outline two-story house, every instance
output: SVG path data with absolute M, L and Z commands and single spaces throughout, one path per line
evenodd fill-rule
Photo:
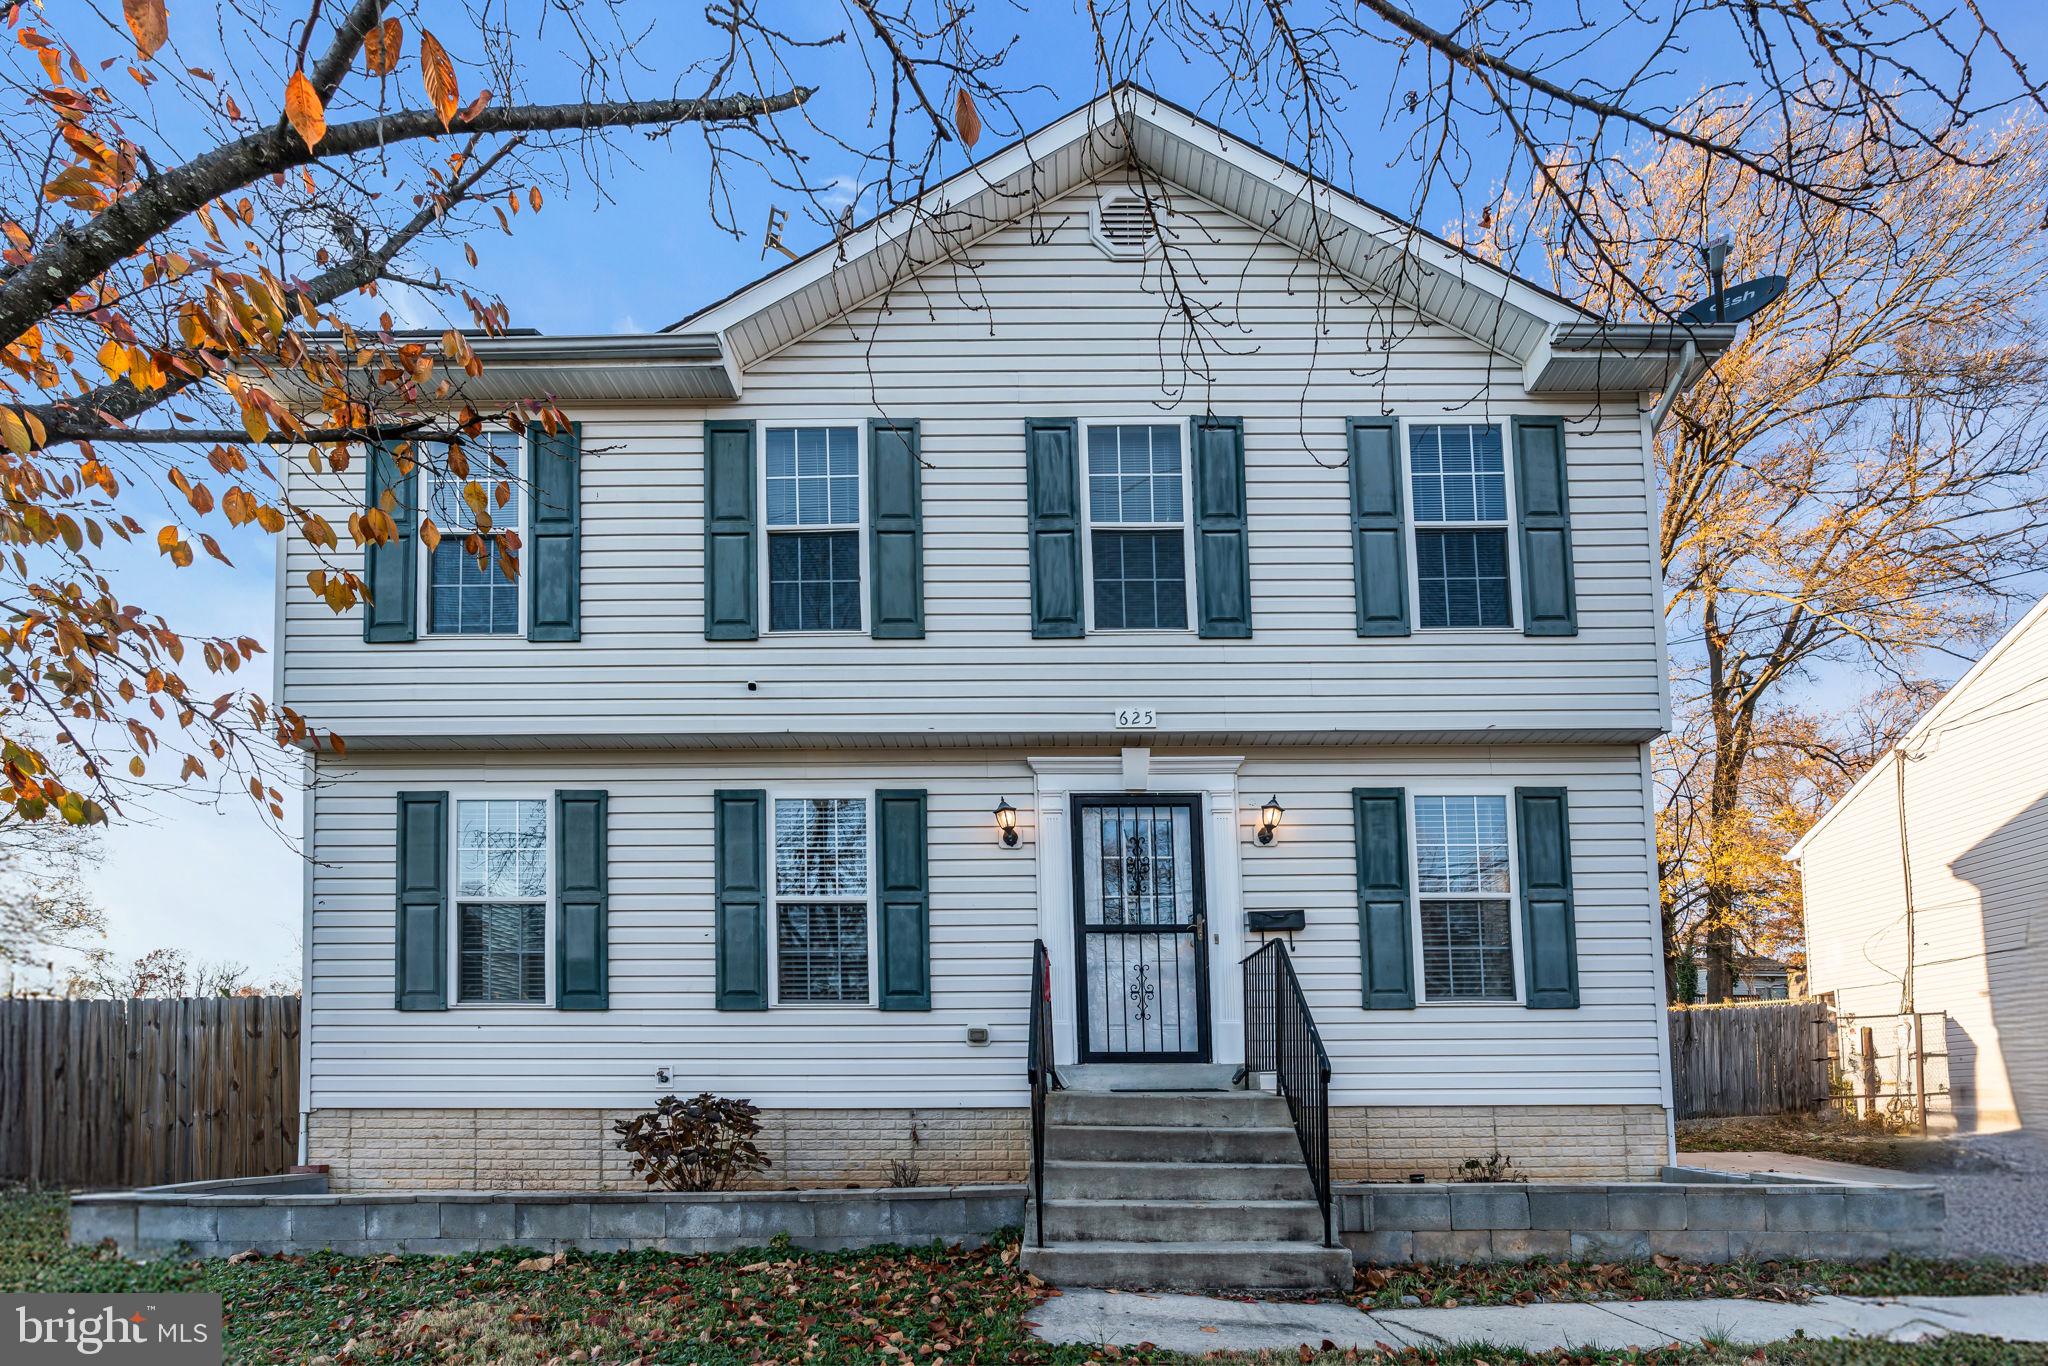
M 656 335 L 484 339 L 474 394 L 552 394 L 577 425 L 561 438 L 492 438 L 519 491 L 494 517 L 523 538 L 516 579 L 464 552 L 460 490 L 382 452 L 348 491 L 298 486 L 336 517 L 390 492 L 402 535 L 366 557 L 374 604 L 343 616 L 292 589 L 320 560 L 294 542 L 283 569 L 281 696 L 348 746 L 318 757 L 307 805 L 304 1150 L 342 1189 L 634 1186 L 608 1126 L 668 1093 L 720 1092 L 761 1106 L 772 1184 L 1017 1181 L 1029 1162 L 1026 1019 L 1041 995 L 1063 1069 L 1154 1062 L 1227 1077 L 1244 1055 L 1242 958 L 1283 937 L 1331 1060 L 1329 1142 L 1338 1177 L 1435 1175 L 1499 1150 L 1532 1177 L 1653 1176 L 1670 1147 L 1648 745 L 1668 723 L 1649 406 L 1729 332 L 1613 325 L 1323 184 L 1162 100 L 1125 87 Z M 1050 985 L 1034 980 L 1034 941 L 1048 947 Z M 421 515 L 456 534 L 422 545 Z

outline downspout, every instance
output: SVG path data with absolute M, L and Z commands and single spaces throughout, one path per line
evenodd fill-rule
M 1654 497 L 1654 441 L 1676 400 L 1698 377 L 1691 372 L 1699 357 L 1696 343 L 1689 337 L 1680 355 L 1677 372 L 1648 416 L 1644 439 L 1645 474 Z M 1675 1124 L 1676 1105 L 1672 1090 L 1672 1068 L 1669 1033 L 1669 1001 L 1664 982 L 1661 917 L 1657 928 L 1659 969 L 1656 974 L 1665 1009 L 1659 1017 L 1658 1046 L 1665 1095 L 1666 1153 L 1668 1163 L 1675 1165 L 1678 1161 Z M 1641 748 L 1641 771 L 1645 793 L 1654 802 L 1651 746 L 1646 741 Z M 1657 889 L 1658 870 L 1654 813 L 1650 813 L 1651 832 L 1649 859 L 1652 889 Z M 1663 614 L 1661 609 L 1656 616 L 1660 647 L 1663 643 Z M 1665 720 L 1670 720 L 1668 684 L 1664 699 Z
M 1699 376 L 1691 372 L 1698 359 L 1697 344 L 1688 338 L 1680 355 L 1677 373 L 1674 379 L 1667 387 L 1649 416 L 1649 436 L 1654 439 L 1678 397 L 1694 383 Z

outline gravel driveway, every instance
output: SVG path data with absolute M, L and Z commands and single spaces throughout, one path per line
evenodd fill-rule
M 1964 1136 L 1935 1144 L 1951 1168 L 1896 1170 L 1767 1151 L 1731 1152 L 1680 1151 L 1681 1164 L 1731 1171 L 1752 1172 L 1779 1171 L 1797 1175 L 1892 1184 L 1937 1185 L 1945 1194 L 1944 1247 L 1954 1257 L 1994 1256 L 2033 1263 L 2048 1263 L 2048 1141 L 2022 1131 L 2001 1134 Z
M 1951 1256 L 1993 1255 L 2030 1262 L 2048 1262 L 2048 1142 L 2022 1131 L 2004 1134 L 1972 1136 L 1955 1140 L 1959 1149 L 1980 1160 L 1964 1170 L 1913 1174 L 1943 1189 L 1946 1201 L 1945 1245 Z

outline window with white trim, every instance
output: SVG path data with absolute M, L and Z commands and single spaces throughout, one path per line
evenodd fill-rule
M 868 801 L 863 797 L 777 797 L 774 801 L 774 932 L 776 1004 L 867 1005 L 870 1001 L 871 888 Z
M 1182 427 L 1178 424 L 1088 424 L 1086 431 L 1086 496 L 1093 630 L 1185 630 L 1188 626 L 1188 582 Z
M 1501 795 L 1416 795 L 1413 814 L 1423 994 L 1424 1001 L 1514 1001 L 1518 995 L 1514 965 L 1512 863 L 1506 798 Z
M 863 629 L 862 556 L 861 435 L 858 426 L 768 426 L 764 432 L 768 627 L 770 631 L 859 631 Z
M 1425 629 L 1511 627 L 1509 506 L 1502 431 L 1498 424 L 1414 424 L 1409 427 L 1409 475 L 1414 527 L 1418 622 Z
M 503 532 L 519 530 L 522 438 L 516 433 L 498 430 L 467 439 L 461 444 L 467 475 L 453 473 L 444 454 L 431 470 L 424 470 L 426 515 L 441 536 L 426 558 L 426 632 L 439 635 L 521 635 L 522 596 L 517 579 L 505 569 L 511 552 L 500 543 Z M 465 498 L 465 488 L 473 488 L 474 503 Z
M 549 802 L 544 799 L 457 799 L 454 846 L 456 899 L 456 1002 L 465 1004 L 540 1003 L 547 999 L 549 888 Z

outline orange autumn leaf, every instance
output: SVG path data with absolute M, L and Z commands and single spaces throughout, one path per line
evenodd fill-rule
M 315 148 L 325 135 L 326 127 L 323 103 L 304 71 L 294 71 L 288 82 L 285 101 L 285 113 L 288 120 L 310 149 Z
M 419 56 L 425 89 L 445 128 L 451 124 L 459 106 L 458 82 L 452 63 L 445 51 L 430 31 L 421 30 Z
M 147 61 L 167 39 L 167 18 L 164 0 L 123 0 L 124 17 L 136 41 L 138 56 Z
M 954 115 L 956 127 L 965 146 L 971 150 L 980 137 L 982 126 L 974 101 L 968 91 L 964 87 L 957 90 Z
M 366 33 L 363 42 L 365 62 L 369 74 L 383 76 L 395 69 L 402 51 L 403 31 L 399 20 L 391 18 Z

